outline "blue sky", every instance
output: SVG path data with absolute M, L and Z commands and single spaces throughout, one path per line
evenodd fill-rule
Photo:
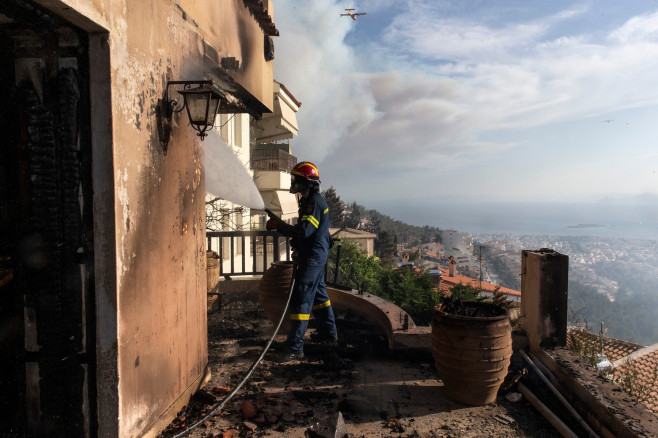
M 292 140 L 293 153 L 301 160 L 314 161 L 319 167 L 324 188 L 334 185 L 341 198 L 365 205 L 381 200 L 452 196 L 476 200 L 564 200 L 591 199 L 610 194 L 658 193 L 658 1 L 520 1 L 362 0 L 349 3 L 329 0 L 275 0 L 274 18 L 281 35 L 275 39 L 275 76 L 303 103 L 298 115 L 299 135 Z M 356 21 L 338 15 L 350 6 L 367 13 Z

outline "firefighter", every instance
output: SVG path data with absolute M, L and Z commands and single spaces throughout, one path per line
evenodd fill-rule
M 334 345 L 337 343 L 337 332 L 333 310 L 325 288 L 324 272 L 330 245 L 328 204 L 320 193 L 320 182 L 318 168 L 312 162 L 300 162 L 291 169 L 291 193 L 300 194 L 298 223 L 292 226 L 281 221 L 271 213 L 266 225 L 267 230 L 275 230 L 290 238 L 297 267 L 293 292 L 290 305 L 290 330 L 287 337 L 286 350 L 283 356 L 284 360 L 303 360 L 303 339 L 312 311 L 317 324 L 316 332 L 311 335 L 311 341 Z

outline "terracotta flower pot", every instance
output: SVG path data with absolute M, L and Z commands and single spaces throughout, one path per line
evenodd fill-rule
M 293 271 L 293 262 L 283 261 L 278 262 L 273 262 L 261 279 L 258 288 L 258 295 L 259 301 L 267 317 L 272 323 L 276 325 L 280 318 L 287 299 Z M 279 333 L 286 333 L 289 328 L 289 310 L 282 323 Z
M 498 316 L 463 316 L 449 313 L 436 306 L 432 326 L 432 349 L 437 371 L 443 382 L 446 393 L 451 399 L 464 404 L 477 406 L 491 403 L 496 400 L 497 393 L 507 373 L 512 353 L 511 325 L 505 310 L 493 304 L 481 302 L 464 302 L 463 304 L 473 311 L 483 310 L 485 314 Z
M 213 251 L 206 251 L 207 269 L 207 290 L 212 291 L 218 283 L 219 279 L 219 264 L 220 262 L 218 254 Z

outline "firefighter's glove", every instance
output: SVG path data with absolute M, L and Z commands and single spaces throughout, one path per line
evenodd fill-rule
M 277 220 L 273 219 L 269 219 L 266 223 L 266 228 L 268 231 L 277 230 L 279 222 Z

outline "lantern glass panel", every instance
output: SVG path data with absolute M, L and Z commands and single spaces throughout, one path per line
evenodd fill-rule
M 220 100 L 219 96 L 213 93 L 211 93 L 211 94 L 207 124 L 211 126 L 214 125 L 214 122 L 219 108 Z
M 199 90 L 201 91 L 191 90 L 185 93 L 185 98 L 191 123 L 197 125 L 206 125 L 209 110 L 208 101 L 211 97 L 212 93 L 208 90 Z M 210 111 L 215 108 L 210 107 Z

